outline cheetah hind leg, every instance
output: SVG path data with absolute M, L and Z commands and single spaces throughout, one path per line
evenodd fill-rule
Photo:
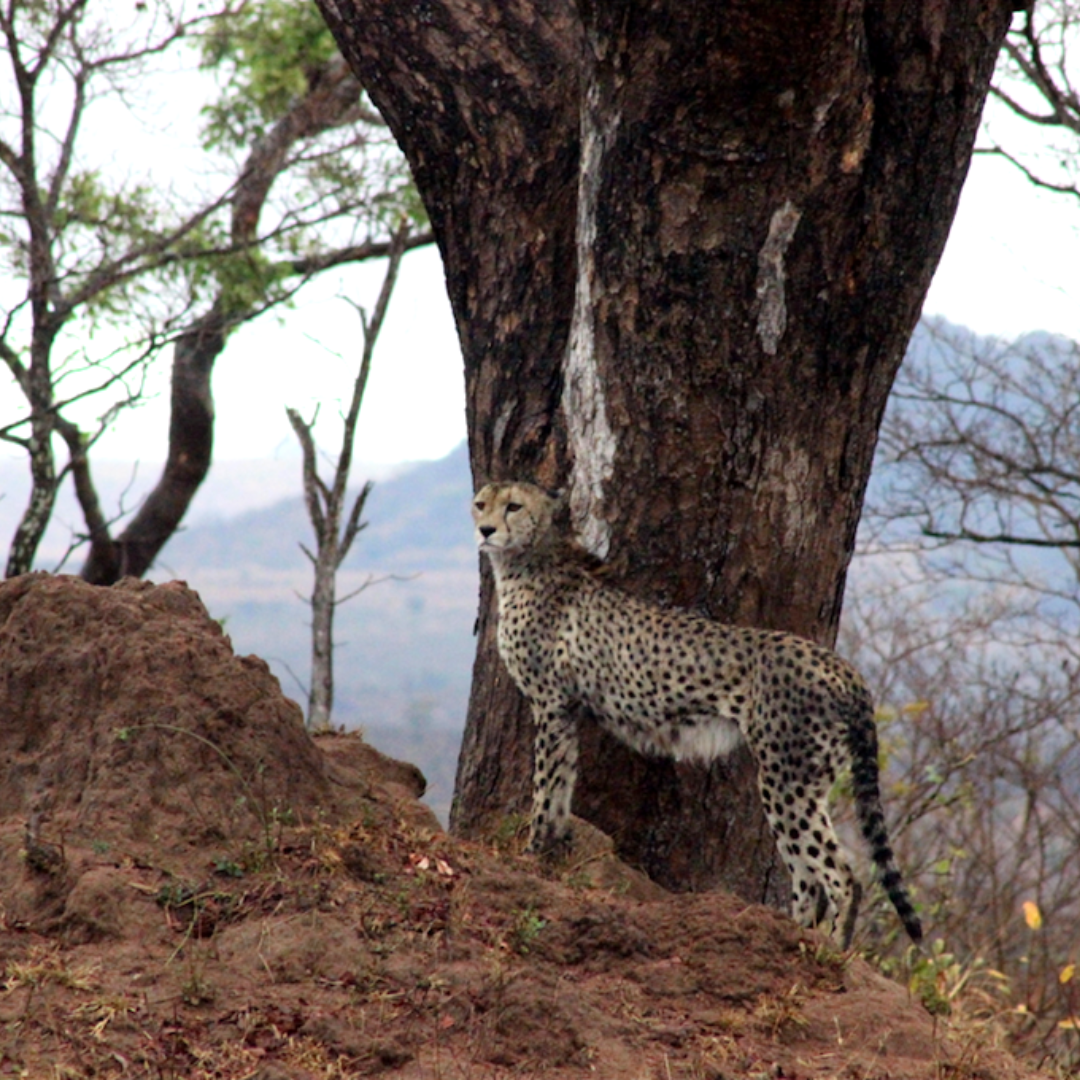
M 578 737 L 576 725 L 564 707 L 534 704 L 533 715 L 535 730 L 532 808 L 527 851 L 556 860 L 568 853 L 570 843 L 569 822 L 572 797 L 577 775 L 578 753 Z
M 824 795 L 812 795 L 783 806 L 783 813 L 778 813 L 766 799 L 766 815 L 775 837 L 779 852 L 790 874 L 793 895 L 791 913 L 794 920 L 806 928 L 828 927 L 834 940 L 843 948 L 849 948 L 861 898 L 862 890 L 835 835 Z

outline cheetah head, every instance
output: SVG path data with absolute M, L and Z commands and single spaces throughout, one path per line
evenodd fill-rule
M 558 499 L 534 484 L 518 481 L 486 484 L 473 497 L 472 509 L 478 547 L 490 556 L 539 547 L 552 536 L 555 514 L 560 504 Z

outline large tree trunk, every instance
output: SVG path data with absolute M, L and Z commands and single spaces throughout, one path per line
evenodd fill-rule
M 953 218 L 997 50 L 1009 23 L 1009 3 L 968 0 L 713 3 L 436 0 L 418 7 L 376 0 L 319 0 L 341 47 L 391 124 L 412 164 L 440 243 L 465 358 L 471 458 L 476 480 L 520 476 L 567 487 L 580 534 L 634 591 L 736 622 L 789 629 L 828 643 L 835 635 L 848 563 L 882 409 Z M 614 835 L 623 853 L 675 888 L 725 884 L 749 898 L 777 900 L 784 887 L 753 791 L 753 772 L 744 755 L 709 770 L 641 760 L 588 727 L 576 809 Z M 478 832 L 493 816 L 527 806 L 531 739 L 528 718 L 494 651 L 492 587 L 484 574 L 473 694 L 459 769 L 453 826 L 462 833 Z

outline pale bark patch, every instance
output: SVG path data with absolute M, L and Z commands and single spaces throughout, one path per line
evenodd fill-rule
M 497 461 L 500 457 L 503 444 L 510 421 L 517 408 L 517 399 L 511 398 L 501 407 L 495 421 L 493 432 L 493 449 Z
M 564 367 L 564 386 L 562 402 L 573 463 L 569 480 L 569 500 L 573 524 L 583 545 L 603 559 L 610 546 L 610 525 L 600 516 L 604 483 L 613 476 L 617 441 L 609 421 L 606 398 L 595 350 L 593 281 L 595 276 L 596 213 L 604 159 L 620 119 L 617 115 L 599 121 L 599 91 L 594 84 L 589 87 L 582 109 L 581 152 L 576 242 L 577 274 L 574 309 Z
M 763 492 L 773 493 L 773 497 L 782 500 L 781 531 L 777 538 L 779 546 L 789 551 L 797 551 L 812 541 L 819 524 L 818 506 L 808 494 L 815 474 L 810 456 L 802 449 L 796 447 L 778 448 L 770 449 L 765 457 L 760 487 Z
M 785 291 L 786 275 L 784 261 L 787 249 L 797 228 L 803 212 L 788 200 L 772 214 L 768 235 L 758 257 L 758 274 L 755 291 L 759 301 L 757 332 L 764 351 L 769 355 L 776 355 L 779 342 L 786 328 L 787 318 Z

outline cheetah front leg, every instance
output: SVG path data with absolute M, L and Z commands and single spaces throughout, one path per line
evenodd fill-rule
M 578 731 L 567 702 L 541 702 L 533 701 L 533 717 L 535 729 L 532 806 L 528 850 L 536 854 L 554 855 L 567 845 L 570 810 L 573 792 L 577 777 L 578 755 Z

